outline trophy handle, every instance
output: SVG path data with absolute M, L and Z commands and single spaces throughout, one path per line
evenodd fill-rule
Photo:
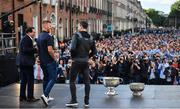
M 119 78 L 119 82 L 122 83 L 123 81 L 123 79 L 121 78 Z

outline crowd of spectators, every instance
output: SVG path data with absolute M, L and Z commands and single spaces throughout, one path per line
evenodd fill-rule
M 167 33 L 161 33 L 156 34 L 152 33 L 135 35 L 122 35 L 119 37 L 108 38 L 99 40 L 96 41 L 97 52 L 98 51 L 97 55 L 89 60 L 90 68 L 90 75 L 89 75 L 92 84 L 100 84 L 99 78 L 106 76 L 111 76 L 123 78 L 123 84 L 128 84 L 132 82 L 142 82 L 146 84 L 163 85 L 167 85 L 180 84 L 180 76 L 178 72 L 180 72 L 180 38 L 169 32 Z M 65 43 L 61 42 L 58 44 L 60 45 L 61 57 L 59 61 L 59 71 L 60 73 L 58 77 L 58 82 L 64 80 L 65 84 L 69 79 L 69 72 L 71 65 L 70 52 L 69 50 L 70 42 Z M 80 74 L 76 82 L 81 83 L 82 81 L 81 76 Z

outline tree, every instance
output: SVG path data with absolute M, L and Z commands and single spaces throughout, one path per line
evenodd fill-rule
M 164 12 L 158 11 L 154 9 L 150 8 L 151 9 L 146 9 L 145 11 L 147 15 L 151 18 L 152 21 L 155 26 L 164 26 L 164 24 L 165 18 L 163 14 L 164 14 Z
M 173 4 L 171 6 L 171 11 L 169 15 L 169 19 L 171 20 L 171 25 L 174 25 L 176 28 L 180 27 L 180 19 L 179 21 L 180 17 L 180 0 L 177 1 Z M 173 20 L 173 24 L 172 23 Z
M 180 0 L 176 1 L 173 5 L 172 3 L 171 8 L 170 16 L 180 16 Z

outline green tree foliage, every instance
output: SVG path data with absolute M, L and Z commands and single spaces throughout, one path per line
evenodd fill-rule
M 173 5 L 172 3 L 171 8 L 170 16 L 180 16 L 180 0 L 176 1 Z
M 164 26 L 164 24 L 165 18 L 163 14 L 165 14 L 163 12 L 155 10 L 156 9 L 153 9 L 149 8 L 151 9 L 146 9 L 145 11 L 147 15 L 151 18 L 152 21 L 155 26 Z

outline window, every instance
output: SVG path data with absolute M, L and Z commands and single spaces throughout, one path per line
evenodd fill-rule
M 56 5 L 56 0 L 51 0 L 51 5 L 54 6 Z
M 69 23 L 68 25 L 68 19 L 66 17 L 66 21 L 65 34 L 65 38 L 67 38 L 68 34 L 68 27 Z
M 38 37 L 38 17 L 37 16 L 33 16 L 33 26 L 35 29 L 36 33 L 36 37 Z
M 77 19 L 76 21 L 76 31 L 78 31 L 78 25 L 79 21 Z
M 42 3 L 45 4 L 50 4 L 50 0 L 42 0 Z
M 56 22 L 56 17 L 54 13 L 52 13 L 50 19 L 53 27 L 54 26 L 55 28 Z
M 72 28 L 71 29 L 73 30 L 71 30 L 73 34 L 74 30 L 74 20 L 72 18 L 72 26 L 71 24 Z

